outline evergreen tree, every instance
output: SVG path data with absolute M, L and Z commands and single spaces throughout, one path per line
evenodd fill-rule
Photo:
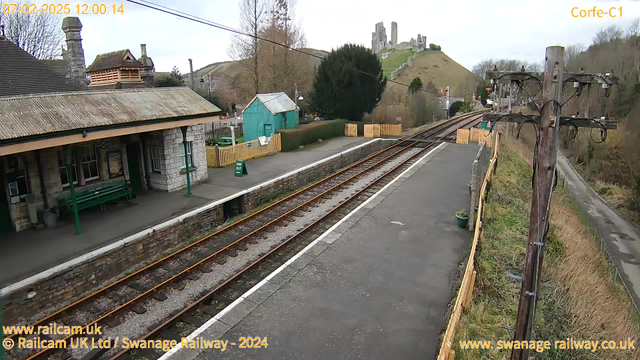
M 422 82 L 420 78 L 419 77 L 415 77 L 411 82 L 408 89 L 409 93 L 414 94 L 422 88 Z
M 179 70 L 175 65 L 172 69 L 171 74 L 170 74 L 172 78 L 176 80 L 182 84 L 183 83 L 183 79 L 181 74 Z
M 364 47 L 352 44 L 347 44 L 333 51 L 321 62 L 315 77 L 311 99 L 313 107 L 324 118 L 342 118 L 357 121 L 362 120 L 364 112 L 371 112 L 379 102 L 386 85 L 386 79 L 383 75 L 381 63 L 376 55 Z

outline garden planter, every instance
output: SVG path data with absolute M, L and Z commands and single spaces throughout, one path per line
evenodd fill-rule
M 467 226 L 469 218 L 469 216 L 463 217 L 459 215 L 456 214 L 457 223 L 458 225 L 461 229 L 465 229 Z

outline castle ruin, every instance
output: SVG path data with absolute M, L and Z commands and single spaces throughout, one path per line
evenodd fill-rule
M 372 51 L 376 54 L 380 53 L 382 49 L 386 48 L 388 45 L 387 39 L 386 30 L 382 22 L 380 22 L 375 25 L 375 30 L 372 34 Z
M 418 34 L 416 39 L 411 38 L 410 42 L 398 43 L 398 27 L 395 21 L 391 23 L 391 34 L 390 41 L 388 41 L 386 31 L 383 22 L 380 22 L 375 25 L 375 30 L 372 34 L 372 52 L 379 55 L 383 49 L 388 48 L 395 50 L 411 49 L 415 52 L 419 52 L 424 51 L 427 47 L 427 37 L 420 34 Z

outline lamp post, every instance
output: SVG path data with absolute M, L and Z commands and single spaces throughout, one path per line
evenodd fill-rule
M 208 91 L 208 98 L 209 102 L 213 102 L 211 100 L 211 90 L 210 83 L 208 87 L 207 85 Z M 204 82 L 205 82 L 203 78 L 201 76 L 200 84 L 201 82 L 201 87 L 204 87 Z
M 299 95 L 297 87 L 297 83 L 295 83 L 295 96 L 294 94 L 295 99 L 295 103 L 296 119 L 296 128 L 299 128 L 299 117 L 298 100 L 302 101 L 304 98 L 303 96 Z

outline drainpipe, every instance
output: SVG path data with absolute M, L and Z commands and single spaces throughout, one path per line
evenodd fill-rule
M 71 159 L 72 157 L 71 147 L 67 145 L 63 147 L 64 151 L 64 158 L 67 171 L 67 175 L 69 180 L 69 184 L 70 192 L 72 203 L 72 207 L 75 224 L 76 231 L 76 235 L 82 234 L 80 226 L 75 191 L 74 187 L 73 174 L 73 167 Z
M 182 126 L 181 129 L 183 136 L 183 142 L 185 155 L 185 159 L 187 184 L 187 189 L 188 191 L 187 196 L 191 196 L 192 194 L 190 175 L 189 160 L 188 151 L 187 134 L 188 126 Z
M 151 185 L 149 161 L 150 161 L 147 156 L 147 151 L 149 151 L 149 157 L 150 155 L 150 149 L 148 146 L 145 135 L 142 135 L 141 139 L 142 143 L 142 151 L 143 165 L 145 174 L 146 186 L 147 190 L 151 190 Z

